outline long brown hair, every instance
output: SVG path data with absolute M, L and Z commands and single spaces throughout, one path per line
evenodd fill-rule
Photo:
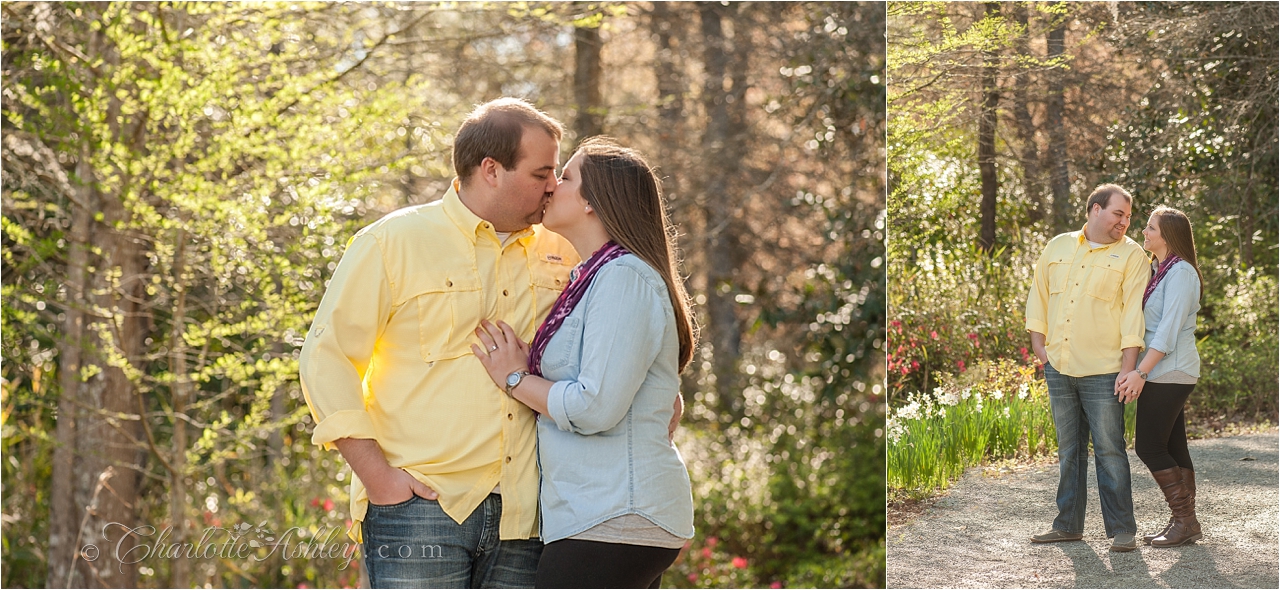
M 1161 237 L 1165 241 L 1170 253 L 1178 256 L 1192 265 L 1200 280 L 1200 297 L 1203 298 L 1204 282 L 1203 276 L 1198 266 L 1194 238 L 1189 219 L 1185 213 L 1177 209 L 1164 206 L 1159 206 L 1151 214 L 1157 221 L 1156 225 Z
M 675 316 L 679 343 L 679 370 L 683 371 L 692 358 L 697 334 L 690 310 L 689 297 L 679 276 L 675 244 L 676 233 L 667 215 L 664 199 L 654 171 L 638 151 L 620 146 L 609 137 L 598 136 L 586 139 L 576 150 L 582 158 L 580 167 L 582 196 L 592 206 L 610 237 L 659 272 L 665 281 Z

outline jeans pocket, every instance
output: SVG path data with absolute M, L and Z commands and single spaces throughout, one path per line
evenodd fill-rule
M 404 501 L 398 503 L 387 505 L 382 505 L 369 502 L 368 507 L 370 512 L 376 511 L 383 512 L 408 507 L 417 500 L 422 499 L 415 494 Z

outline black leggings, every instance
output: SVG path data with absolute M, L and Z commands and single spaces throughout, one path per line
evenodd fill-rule
M 1188 448 L 1185 427 L 1184 405 L 1195 386 L 1191 384 L 1146 383 L 1138 400 L 1136 420 L 1136 453 L 1151 472 L 1180 467 L 1190 470 L 1194 470 Z
M 535 580 L 535 588 L 659 588 L 663 572 L 674 562 L 681 550 L 657 547 L 568 539 L 545 544 L 539 563 Z

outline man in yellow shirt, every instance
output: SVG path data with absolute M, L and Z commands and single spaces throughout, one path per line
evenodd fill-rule
M 536 225 L 556 184 L 562 124 L 521 100 L 499 99 L 478 107 L 461 126 L 455 138 L 453 162 L 458 177 L 440 201 L 395 211 L 354 235 L 327 288 L 299 357 L 302 389 L 316 422 L 312 442 L 338 450 L 355 472 L 351 485 L 352 536 L 361 541 L 373 587 L 532 587 L 542 544 L 537 538 L 538 481 L 534 413 L 496 387 L 470 349 L 481 319 L 504 320 L 528 342 L 564 286 L 578 258 L 570 243 Z
M 1058 515 L 1050 531 L 1030 537 L 1036 543 L 1082 540 L 1084 530 L 1089 440 L 1092 433 L 1099 492 L 1106 535 L 1113 540 L 1112 551 L 1132 551 L 1136 546 L 1130 470 L 1124 440 L 1124 404 L 1137 398 L 1117 391 L 1118 377 L 1131 371 L 1144 344 L 1143 292 L 1149 277 L 1149 262 L 1140 245 L 1125 235 L 1131 218 L 1132 196 L 1118 185 L 1107 184 L 1097 187 L 1086 202 L 1087 222 L 1083 229 L 1053 237 L 1037 261 L 1026 309 L 1026 324 L 1036 356 L 1043 364 L 1057 433 L 1060 480 L 1057 492 Z

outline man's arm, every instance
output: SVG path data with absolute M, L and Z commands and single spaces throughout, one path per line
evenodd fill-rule
M 366 488 L 370 501 L 376 504 L 392 504 L 405 501 L 415 493 L 433 499 L 434 493 L 403 470 L 391 468 L 378 444 L 373 423 L 365 409 L 362 382 L 377 340 L 389 318 L 392 296 L 376 237 L 365 233 L 352 240 L 338 265 L 321 302 L 299 358 L 300 378 L 304 395 L 316 423 L 312 438 L 314 444 L 337 448 Z
M 1046 335 L 1032 330 L 1030 334 L 1033 352 L 1042 365 L 1048 365 L 1046 345 Z
M 388 505 L 398 504 L 406 501 L 415 495 L 431 500 L 437 499 L 437 493 L 404 470 L 391 467 L 377 442 L 371 439 L 344 438 L 333 441 L 341 454 L 364 485 L 371 504 Z
M 1047 312 L 1049 299 L 1047 269 L 1047 247 L 1046 252 L 1042 252 L 1034 268 L 1032 285 L 1028 295 L 1025 313 L 1025 329 L 1032 333 L 1032 339 L 1033 349 L 1042 363 L 1047 363 L 1047 357 L 1044 353 L 1045 345 L 1045 336 L 1048 331 L 1048 317 Z M 1036 337 L 1037 332 L 1040 338 L 1038 348 Z

